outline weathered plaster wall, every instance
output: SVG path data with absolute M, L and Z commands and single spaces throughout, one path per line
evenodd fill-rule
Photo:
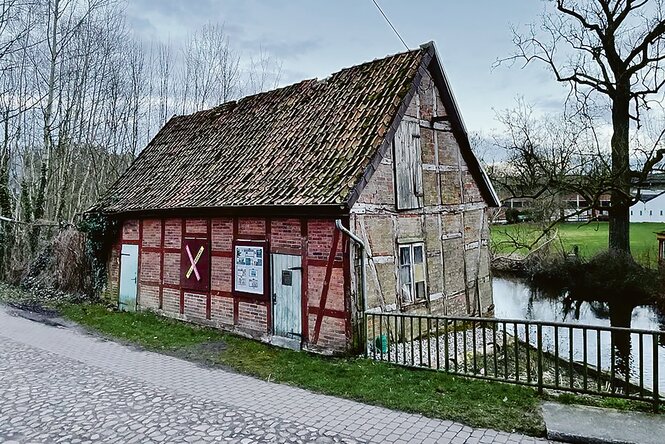
M 348 239 L 340 235 L 332 219 L 203 218 L 195 219 L 166 218 L 126 220 L 108 265 L 109 278 L 107 291 L 117 300 L 118 295 L 121 243 L 139 244 L 139 276 L 137 302 L 140 309 L 151 310 L 170 317 L 229 330 L 254 337 L 267 339 L 272 331 L 270 298 L 259 295 L 253 297 L 237 294 L 232 288 L 233 247 L 234 239 L 264 242 L 269 252 L 302 256 L 301 288 L 302 292 L 303 340 L 305 348 L 328 351 L 344 351 L 349 347 L 351 338 L 348 255 L 343 254 L 348 248 Z M 184 290 L 180 285 L 180 273 L 183 235 L 205 238 L 210 250 L 210 290 L 203 292 Z M 264 284 L 270 294 L 270 277 Z
M 488 243 L 488 207 L 461 154 L 458 143 L 446 121 L 431 123 L 431 116 L 446 116 L 446 110 L 430 77 L 426 75 L 404 118 L 419 122 L 423 177 L 423 208 L 404 211 L 396 211 L 393 153 L 389 150 L 351 211 L 352 228 L 368 244 L 371 256 L 367 268 L 367 308 L 388 311 L 400 309 L 409 312 L 457 315 L 478 314 L 478 298 L 480 302 L 480 312 L 484 313 L 492 303 Z M 424 241 L 426 251 L 427 297 L 425 301 L 407 305 L 400 301 L 398 295 L 398 243 Z

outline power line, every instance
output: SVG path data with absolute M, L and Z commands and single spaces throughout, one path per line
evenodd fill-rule
M 372 1 L 383 17 L 397 36 L 408 51 L 410 49 L 395 27 L 393 25 L 376 0 L 372 0 Z

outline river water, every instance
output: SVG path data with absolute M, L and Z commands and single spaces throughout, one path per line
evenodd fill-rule
M 596 302 L 566 303 L 564 296 L 530 288 L 522 279 L 516 278 L 495 277 L 493 281 L 493 290 L 496 318 L 502 318 L 561 322 L 572 325 L 580 324 L 623 327 L 648 330 L 665 331 L 665 315 L 650 306 L 638 306 L 630 310 L 623 307 L 611 307 L 608 303 Z M 604 332 L 598 337 L 590 331 L 587 338 L 586 355 L 582 331 L 574 329 L 572 335 L 573 361 L 583 362 L 585 356 L 588 363 L 594 366 L 600 361 L 601 367 L 609 371 L 611 364 L 611 344 L 613 339 L 615 344 L 615 367 L 619 373 L 625 374 L 628 368 L 631 381 L 637 383 L 642 372 L 645 387 L 649 389 L 653 387 L 653 365 L 654 361 L 653 342 L 650 335 L 627 335 L 611 337 L 610 332 Z M 659 372 L 659 392 L 665 395 L 665 335 L 661 335 L 657 352 Z M 558 332 L 558 347 L 562 356 L 567 356 L 570 344 L 568 329 L 564 328 Z M 554 349 L 553 330 L 543 328 L 544 347 L 550 351 Z M 600 360 L 596 352 L 600 341 Z M 640 364 L 640 348 L 644 350 Z

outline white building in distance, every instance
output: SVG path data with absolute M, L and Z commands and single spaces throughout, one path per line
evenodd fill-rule
M 665 222 L 665 191 L 659 190 L 643 190 L 639 200 L 631 206 L 630 213 L 630 222 Z

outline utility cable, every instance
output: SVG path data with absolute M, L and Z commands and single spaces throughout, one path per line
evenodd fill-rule
M 372 1 L 383 17 L 397 36 L 408 51 L 410 49 L 395 27 L 391 22 L 380 6 L 376 0 L 372 0 Z

